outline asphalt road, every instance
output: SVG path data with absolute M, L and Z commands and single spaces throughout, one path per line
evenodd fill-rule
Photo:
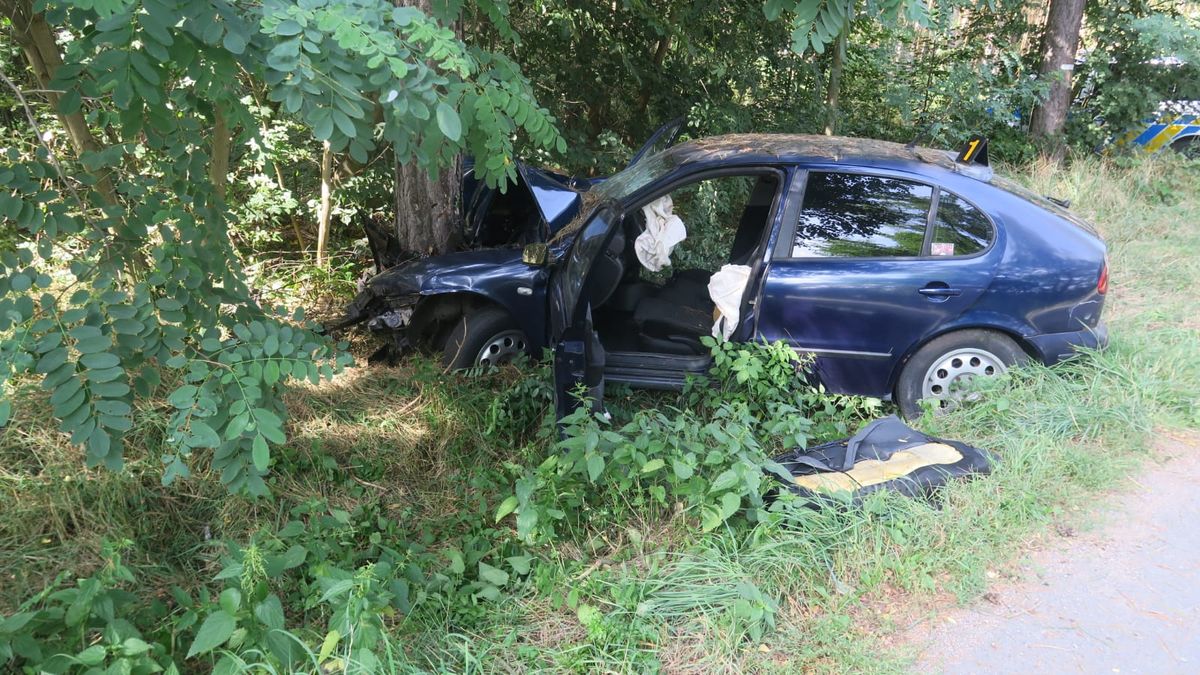
M 1021 581 L 997 584 L 974 606 L 942 612 L 914 630 L 908 639 L 921 653 L 913 669 L 922 673 L 1097 673 L 1200 674 L 1200 439 L 1165 439 L 1159 446 L 1160 463 L 1129 479 L 1126 488 L 1106 503 L 1095 528 L 1067 537 L 1031 554 Z

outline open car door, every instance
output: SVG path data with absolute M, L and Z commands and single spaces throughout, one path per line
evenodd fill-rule
M 580 392 L 597 410 L 602 406 L 605 354 L 592 325 L 589 279 L 597 259 L 609 244 L 620 222 L 620 215 L 614 206 L 603 206 L 596 210 L 575 238 L 563 259 L 559 261 L 549 283 L 548 296 L 551 342 L 554 352 L 553 362 L 555 409 L 558 420 L 580 406 Z
M 626 168 L 634 165 L 644 158 L 659 153 L 673 145 L 677 139 L 686 121 L 686 116 L 680 116 L 668 122 L 655 131 L 642 147 L 634 155 Z

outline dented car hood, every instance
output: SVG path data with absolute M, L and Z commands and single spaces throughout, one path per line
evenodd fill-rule
M 487 249 L 452 253 L 414 260 L 398 265 L 368 279 L 364 284 L 376 297 L 387 299 L 399 299 L 414 296 L 448 292 L 473 290 L 482 285 L 490 285 L 496 278 L 533 278 L 538 270 L 521 262 L 521 251 L 516 249 Z

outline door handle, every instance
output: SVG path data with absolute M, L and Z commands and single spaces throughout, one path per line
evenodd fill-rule
M 960 289 L 952 288 L 940 282 L 935 284 L 930 284 L 918 290 L 919 293 L 930 298 L 939 298 L 943 299 L 961 295 L 962 291 Z

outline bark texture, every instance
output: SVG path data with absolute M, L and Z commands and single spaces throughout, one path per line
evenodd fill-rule
M 227 179 L 229 168 L 232 136 L 225 117 L 218 104 L 214 104 L 214 126 L 211 144 L 210 173 L 210 180 L 216 193 L 221 200 L 225 200 Z
M 835 135 L 840 115 L 840 93 L 842 76 L 846 56 L 847 42 L 847 36 L 850 26 L 850 20 L 848 16 L 841 32 L 836 40 L 830 68 L 826 99 L 826 110 L 827 116 L 823 134 L 830 136 Z
M 1073 71 L 1086 0 L 1051 0 L 1043 36 L 1041 65 L 1040 70 L 1042 78 L 1050 82 L 1050 87 L 1046 100 L 1034 109 L 1031 120 L 1031 133 L 1043 142 L 1047 155 L 1056 159 L 1061 158 L 1065 149 L 1061 138 L 1071 101 L 1071 75 Z
M 401 247 L 408 251 L 421 254 L 435 254 L 447 252 L 461 239 L 462 232 L 460 199 L 462 176 L 461 159 L 457 159 L 451 165 L 443 167 L 435 180 L 427 172 L 412 162 L 395 165 L 395 232 Z M 396 4 L 415 7 L 427 13 L 431 13 L 432 5 L 431 0 L 399 0 Z M 461 23 L 457 22 L 450 27 L 461 38 Z
M 457 160 L 449 166 L 443 167 L 437 179 L 430 178 L 428 172 L 413 163 L 397 164 L 395 174 L 396 232 L 401 248 L 419 254 L 442 253 L 451 249 L 461 237 L 461 217 L 459 199 L 461 188 L 461 160 Z
M 324 141 L 323 146 L 321 165 L 321 175 L 320 202 L 318 216 L 317 264 L 322 267 L 325 263 L 326 251 L 330 226 L 332 202 L 332 169 L 333 155 L 329 141 Z
M 9 19 L 12 25 L 12 34 L 20 47 L 43 94 L 60 121 L 77 155 L 101 150 L 102 146 L 92 133 L 81 109 L 65 115 L 60 109 L 61 95 L 56 91 L 52 90 L 50 84 L 62 61 L 60 50 L 51 28 L 42 14 L 34 11 L 29 0 L 0 0 L 0 15 Z M 107 174 L 96 174 L 96 188 L 107 202 L 114 203 L 116 198 L 112 183 Z

